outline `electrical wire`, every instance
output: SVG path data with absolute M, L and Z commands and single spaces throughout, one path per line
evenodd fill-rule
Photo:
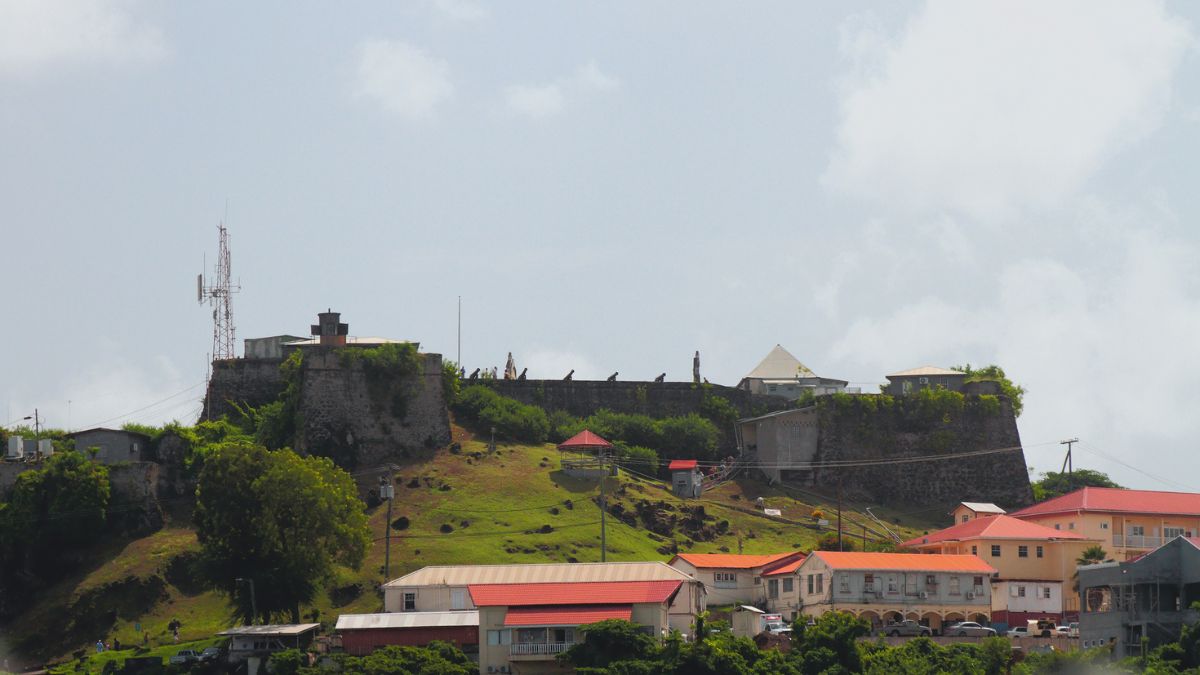
M 1138 467 L 1102 451 L 1089 443 L 1078 442 L 1080 448 L 1091 454 L 1115 463 L 1129 469 L 1158 482 L 1181 489 L 1188 492 L 1196 492 L 1196 488 L 1149 473 Z
M 91 428 L 98 427 L 116 420 L 126 418 L 159 405 L 206 384 L 206 382 L 202 381 L 164 398 L 147 405 L 126 413 L 119 415 L 97 422 L 86 425 L 82 428 Z

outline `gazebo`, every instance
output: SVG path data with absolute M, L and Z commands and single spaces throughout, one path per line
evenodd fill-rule
M 610 442 L 589 430 L 585 429 L 557 446 L 562 455 L 561 460 L 562 470 L 570 476 L 585 478 L 600 478 L 606 474 L 610 465 L 613 446 Z

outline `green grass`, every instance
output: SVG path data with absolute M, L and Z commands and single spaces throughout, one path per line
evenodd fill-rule
M 170 657 L 176 655 L 180 650 L 187 649 L 201 651 L 206 647 L 223 645 L 226 639 L 210 638 L 154 647 L 147 650 L 136 648 L 113 650 L 97 653 L 92 649 L 81 659 L 65 662 L 48 670 L 53 675 L 63 675 L 79 672 L 93 673 L 102 671 L 108 662 L 116 662 L 117 667 L 121 666 L 127 657 L 160 657 L 165 664 Z

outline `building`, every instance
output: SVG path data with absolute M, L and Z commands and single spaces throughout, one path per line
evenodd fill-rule
M 714 605 L 746 604 L 767 606 L 769 598 L 783 603 L 785 577 L 768 575 L 794 561 L 803 560 L 804 554 L 798 551 L 763 555 L 741 554 L 698 554 L 688 553 L 675 555 L 668 564 L 693 579 L 704 583 L 707 603 Z M 771 598 L 771 588 L 779 587 L 777 597 Z M 794 589 L 786 592 L 793 595 Z
M 961 502 L 952 512 L 951 510 L 952 522 L 957 523 L 965 523 L 975 518 L 1006 514 L 1005 510 L 996 505 L 991 503 L 973 502 Z
M 1085 548 L 1100 543 L 1075 532 L 1058 530 L 1005 515 L 990 515 L 968 520 L 902 543 L 901 547 L 931 554 L 976 555 L 998 571 L 991 581 L 992 612 L 991 621 L 999 627 L 1022 625 L 1029 619 L 1052 618 L 1059 622 L 1076 620 L 1079 609 L 1079 599 L 1072 586 L 1077 560 Z
M 229 638 L 228 651 L 228 662 L 233 663 L 246 662 L 248 675 L 255 675 L 261 667 L 264 673 L 266 661 L 272 653 L 289 649 L 305 649 L 312 641 L 321 625 L 317 623 L 302 624 L 257 625 L 236 627 L 217 633 L 218 636 Z
M 868 620 L 877 628 L 888 622 L 906 619 L 916 620 L 938 634 L 945 623 L 957 621 L 975 621 L 987 625 L 991 620 L 991 579 L 997 571 L 975 555 L 935 555 L 813 551 L 797 570 L 802 614 L 818 616 L 831 611 L 844 611 Z
M 335 630 L 340 639 L 343 650 L 348 654 L 362 656 L 385 646 L 424 646 L 436 640 L 452 643 L 469 656 L 478 658 L 479 640 L 479 610 L 460 610 L 453 611 L 409 612 L 362 614 L 343 614 L 338 617 Z
M 698 466 L 698 460 L 684 460 L 679 459 L 670 461 L 668 469 L 672 476 L 672 491 L 677 496 L 688 498 L 697 498 L 701 496 L 703 489 L 703 475 Z
M 104 428 L 94 428 L 69 434 L 67 436 L 75 441 L 75 448 L 86 457 L 91 456 L 97 461 L 104 464 L 115 464 L 120 462 L 143 461 L 152 459 L 146 455 L 149 451 L 150 437 L 138 432 Z
M 820 431 L 817 407 L 809 406 L 804 408 L 781 411 L 737 421 L 739 449 L 742 453 L 755 453 L 758 470 L 771 485 L 783 481 L 795 484 L 813 484 L 813 471 L 811 467 L 817 451 Z
M 1078 579 L 1085 602 L 1080 617 L 1080 638 L 1083 648 L 1113 643 L 1115 658 L 1142 654 L 1142 639 L 1146 638 L 1148 649 L 1178 640 L 1182 626 L 1200 622 L 1200 612 L 1190 607 L 1200 599 L 1200 538 L 1176 537 L 1154 550 L 1133 560 L 1084 566 L 1079 568 Z
M 738 387 L 756 394 L 764 394 L 778 396 L 794 400 L 806 393 L 817 395 L 838 393 L 846 389 L 847 381 L 818 376 L 781 346 L 777 344 L 759 364 L 739 382 Z
M 1200 494 L 1108 488 L 1086 487 L 1062 496 L 1050 499 L 1009 514 L 1014 517 L 1060 530 L 1078 533 L 1089 539 L 1099 540 L 1110 557 L 1120 560 L 1131 559 L 1150 551 L 1177 537 L 1192 537 L 1200 535 Z
M 887 375 L 889 383 L 881 388 L 883 393 L 895 396 L 910 394 L 925 388 L 942 388 L 953 391 L 963 391 L 965 385 L 966 373 L 939 367 L 927 365 Z
M 307 341 L 303 336 L 281 335 L 258 338 L 250 338 L 244 339 L 244 349 L 243 354 L 245 359 L 267 359 L 280 360 L 284 358 L 284 349 L 287 344 Z

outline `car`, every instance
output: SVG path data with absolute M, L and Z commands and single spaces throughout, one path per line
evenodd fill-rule
M 974 637 L 991 637 L 996 635 L 995 629 L 983 626 L 975 622 L 964 621 L 954 624 L 943 629 L 943 634 L 961 637 L 969 636 Z
M 174 665 L 186 665 L 199 662 L 201 657 L 201 653 L 195 650 L 187 649 L 179 651 L 177 654 L 169 658 L 169 664 Z
M 792 627 L 786 623 L 778 622 L 767 623 L 766 631 L 772 634 L 783 635 L 792 633 Z
M 220 660 L 222 651 L 219 647 L 211 646 L 204 649 L 200 654 L 199 661 L 203 663 L 214 663 Z
M 922 625 L 915 621 L 910 619 L 885 625 L 879 631 L 880 634 L 894 637 L 905 636 L 919 636 L 932 637 L 932 630 L 928 627 Z
M 1069 626 L 1064 625 L 1056 627 L 1054 634 L 1054 636 L 1059 637 L 1070 637 L 1070 630 Z
M 1077 622 L 1071 622 L 1068 626 L 1068 636 L 1072 638 L 1080 638 L 1079 623 Z
M 1020 638 L 1027 637 L 1029 636 L 1028 627 L 1026 626 L 1018 626 L 1007 631 L 1006 636 L 1011 638 L 1015 637 Z
M 1044 618 L 1042 619 L 1029 619 L 1027 622 L 1027 628 L 1029 635 L 1041 637 L 1051 637 L 1057 634 L 1056 632 L 1057 628 L 1055 621 L 1051 619 Z

